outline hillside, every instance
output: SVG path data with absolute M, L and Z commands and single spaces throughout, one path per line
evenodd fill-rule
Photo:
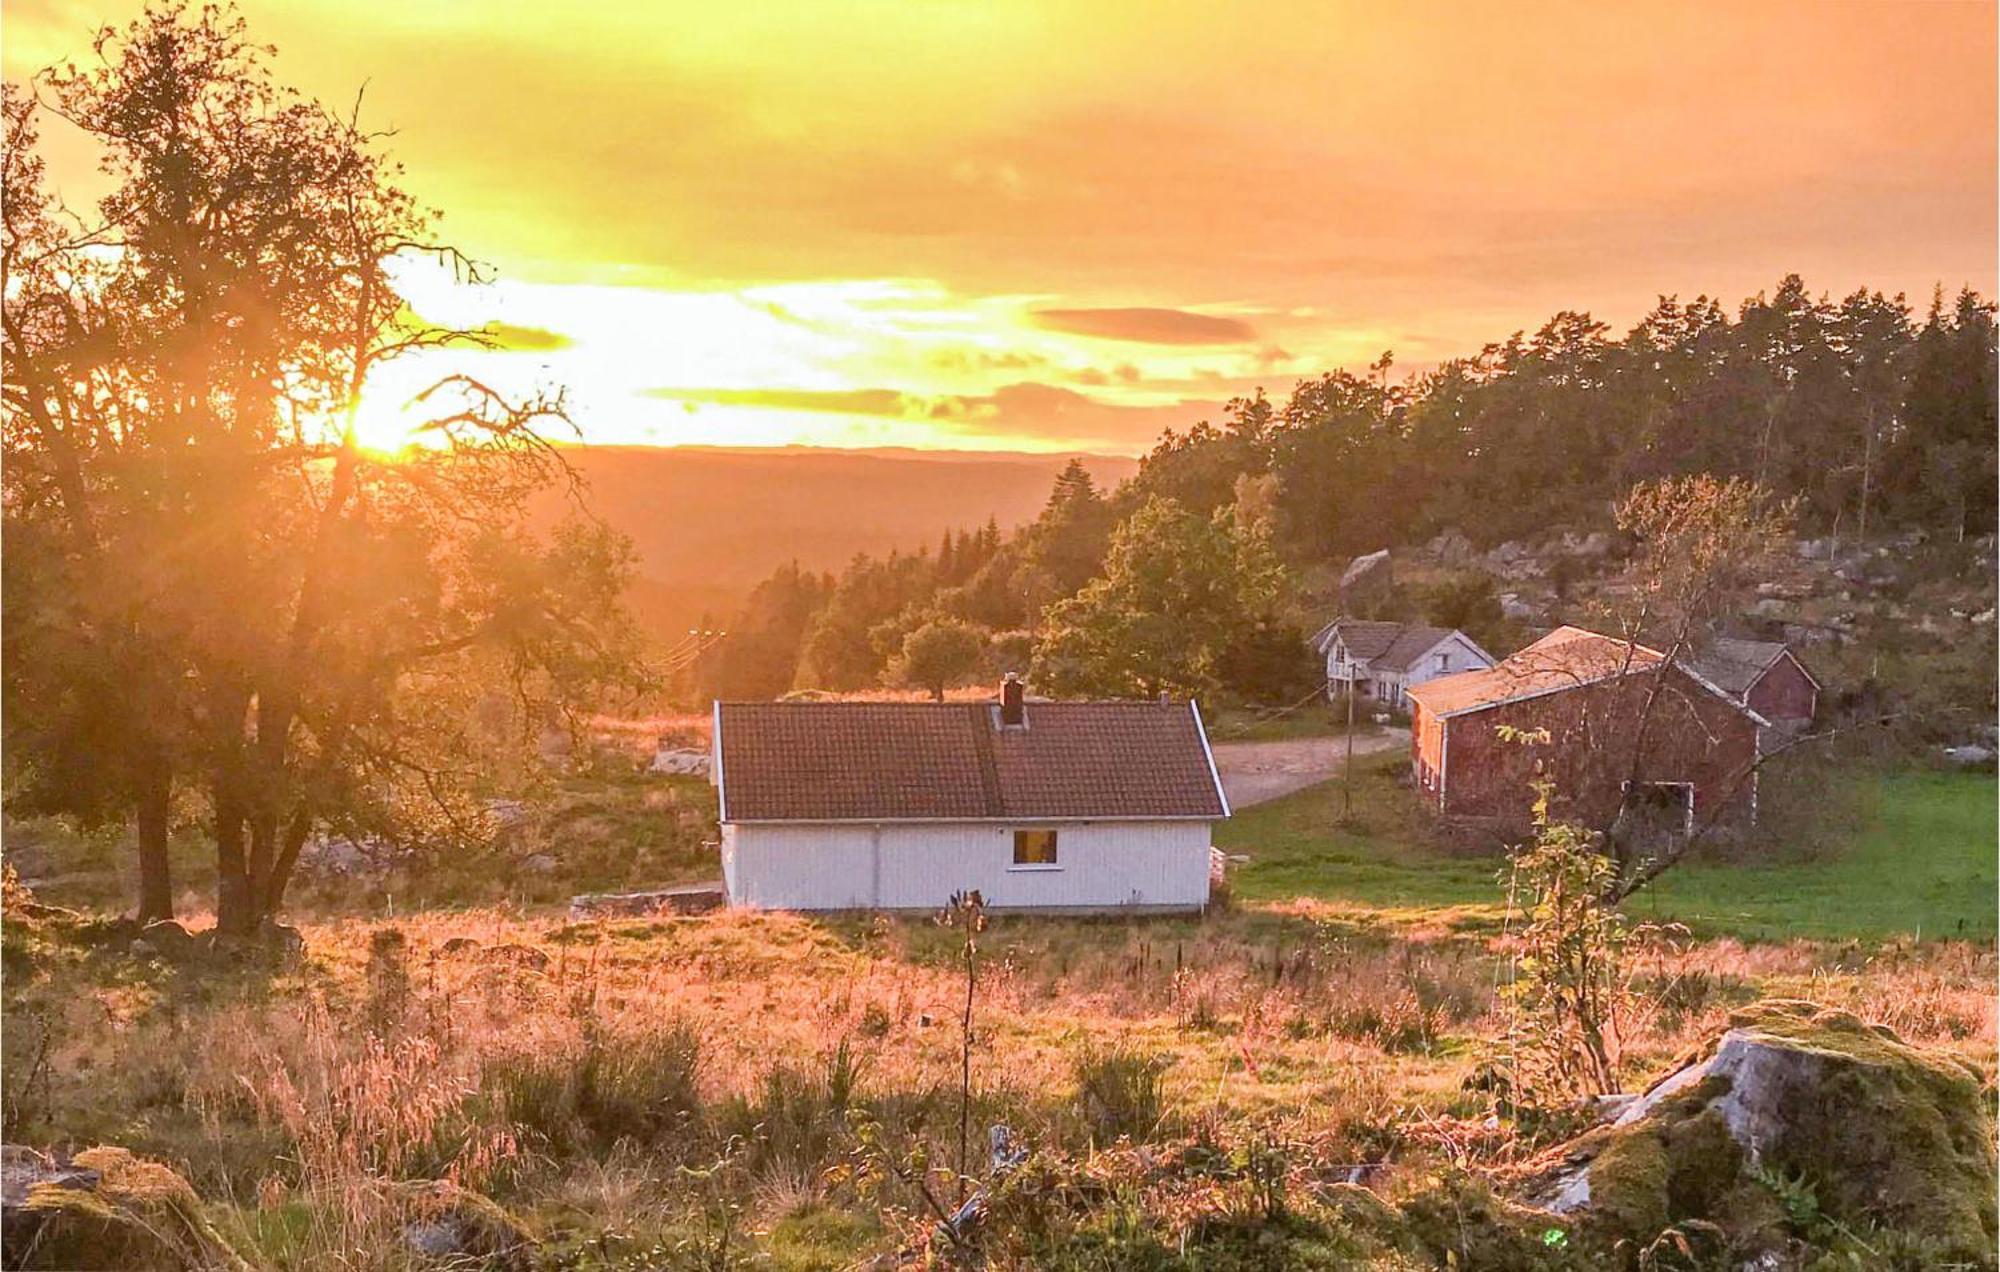
M 577 447 L 567 457 L 589 484 L 592 510 L 635 542 L 642 576 L 633 599 L 642 621 L 671 630 L 708 616 L 723 622 L 750 587 L 779 564 L 793 560 L 811 569 L 839 568 L 860 551 L 876 554 L 933 546 L 945 528 L 974 528 L 992 518 L 1009 529 L 1038 512 L 1069 455 L 896 450 Z M 1083 459 L 1100 485 L 1114 485 L 1137 470 L 1135 459 L 1087 454 Z

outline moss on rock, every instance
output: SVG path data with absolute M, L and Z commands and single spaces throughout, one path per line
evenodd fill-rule
M 27 1180 L 23 1196 L 8 1214 L 6 1263 L 9 1268 L 118 1268 L 146 1272 L 245 1268 L 208 1220 L 192 1187 L 172 1169 L 115 1147 L 97 1147 L 76 1154 L 65 1167 L 47 1162 L 47 1178 Z M 29 1166 L 27 1162 L 14 1162 L 9 1169 Z
M 1676 1224 L 1703 1220 L 1723 1228 L 1739 1258 L 1772 1251 L 1791 1239 L 1819 1240 L 1831 1232 L 1862 1227 L 1908 1235 L 1956 1262 L 1991 1267 L 1996 1246 L 1994 1129 L 1975 1070 L 1957 1057 L 1920 1050 L 1846 1012 L 1784 999 L 1755 1004 L 1733 1015 L 1730 1028 L 1692 1065 L 1664 1081 L 1609 1128 L 1571 1146 L 1567 1157 L 1586 1164 L 1562 1171 L 1546 1190 L 1553 1206 L 1574 1213 L 1597 1235 L 1631 1249 Z

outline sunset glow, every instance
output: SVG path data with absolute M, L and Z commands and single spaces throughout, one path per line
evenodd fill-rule
M 1899 4 L 1730 6 L 1731 36 L 1716 38 L 1718 8 L 1304 6 L 1280 20 L 1230 23 L 1148 5 L 569 6 L 252 0 L 241 9 L 287 79 L 340 104 L 366 84 L 363 118 L 393 129 L 410 188 L 445 211 L 447 236 L 498 270 L 501 282 L 471 289 L 415 266 L 405 271 L 413 306 L 433 321 L 494 326 L 496 349 L 400 367 L 371 384 L 362 427 L 371 444 L 392 447 L 408 429 L 403 403 L 454 358 L 501 384 L 566 384 L 583 439 L 594 442 L 1142 451 L 1165 426 L 1187 427 L 1236 394 L 1393 352 L 1403 375 L 1576 308 L 1627 324 L 1663 293 L 1741 298 L 1796 270 L 1818 291 L 1995 289 L 1994 8 L 1926 5 L 1920 24 Z M 9 3 L 4 68 L 11 79 L 87 49 L 94 24 L 129 19 L 136 5 L 100 0 Z M 50 130 L 55 172 L 78 207 L 95 191 L 89 158 Z

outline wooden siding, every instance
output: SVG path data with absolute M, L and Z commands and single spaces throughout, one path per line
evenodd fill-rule
M 1444 762 L 1445 723 L 1424 709 L 1421 704 L 1413 701 L 1411 705 L 1411 721 L 1413 774 L 1418 790 L 1429 805 L 1436 806 L 1438 799 L 1438 781 Z
M 1554 815 L 1599 826 L 1616 812 L 1631 763 L 1631 742 L 1652 677 L 1642 674 L 1570 688 L 1449 717 L 1438 745 L 1444 756 L 1444 789 L 1440 807 L 1446 817 L 1487 820 L 1512 829 L 1530 823 L 1534 781 L 1545 780 L 1555 785 Z M 1731 815 L 1754 816 L 1754 782 L 1747 777 L 1759 751 L 1759 725 L 1739 708 L 1705 689 L 1677 669 L 1670 671 L 1645 732 L 1646 742 L 1637 773 L 1640 782 L 1692 782 L 1696 817 L 1705 818 L 1726 800 Z M 1503 725 L 1526 731 L 1548 729 L 1551 741 L 1535 746 L 1501 740 L 1498 732 Z M 1415 734 L 1412 746 L 1424 745 L 1421 734 Z
M 956 891 L 978 889 L 995 909 L 1108 910 L 1200 910 L 1208 901 L 1210 830 L 1208 822 L 1063 822 L 898 824 L 745 824 L 725 827 L 725 875 L 731 905 L 759 909 L 824 910 L 872 909 L 935 911 Z M 1016 867 L 1013 863 L 1013 830 L 1045 828 L 1059 831 L 1057 867 Z
M 1788 652 L 1779 657 L 1751 687 L 1746 697 L 1748 705 L 1775 725 L 1789 725 L 1809 722 L 1815 714 L 1818 688 L 1793 655 Z

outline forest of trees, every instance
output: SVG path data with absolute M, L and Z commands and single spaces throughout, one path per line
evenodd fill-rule
M 1614 502 L 1642 481 L 1702 473 L 1750 480 L 1797 503 L 1800 531 L 1856 540 L 1912 528 L 1948 542 L 1993 531 L 1996 508 L 1996 350 L 1993 306 L 1975 293 L 1937 294 L 1920 318 L 1903 297 L 1863 289 L 1836 302 L 1792 276 L 1729 311 L 1719 300 L 1664 298 L 1622 338 L 1586 313 L 1560 312 L 1540 328 L 1396 384 L 1387 353 L 1364 376 L 1338 371 L 1301 381 L 1281 404 L 1260 392 L 1228 403 L 1220 420 L 1166 433 L 1128 483 L 1100 492 L 1079 463 L 1061 474 L 1040 517 L 1008 535 L 995 526 L 946 532 L 936 550 L 856 559 L 837 576 L 781 568 L 757 588 L 726 642 L 695 671 L 694 696 L 751 697 L 909 682 L 898 656 L 909 633 L 941 621 L 971 626 L 990 642 L 981 659 L 962 659 L 965 675 L 1034 666 L 1043 688 L 1081 692 L 1224 691 L 1249 700 L 1277 701 L 1299 682 L 1297 599 L 1280 576 L 1455 528 L 1480 547 L 1568 528 L 1608 528 Z M 1479 607 L 1479 595 L 1433 598 L 1440 607 Z M 1164 662 L 1159 631 L 1175 633 Z

